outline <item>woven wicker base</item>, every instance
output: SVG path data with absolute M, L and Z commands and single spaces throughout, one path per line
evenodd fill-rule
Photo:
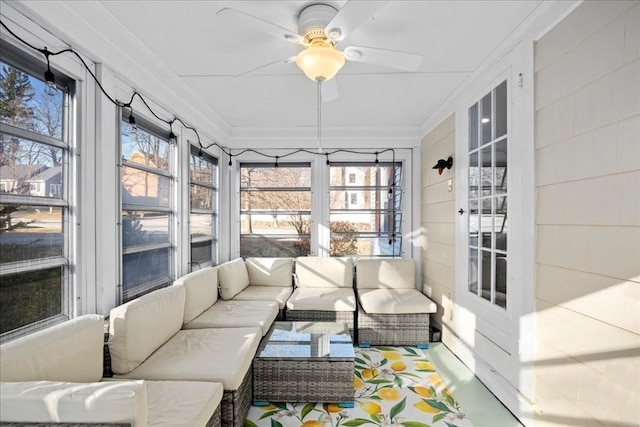
M 222 401 L 220 405 L 221 413 L 221 425 L 224 427 L 243 427 L 246 418 L 252 402 L 252 373 L 250 368 L 237 391 L 236 390 L 230 391 L 224 390 Z
M 257 401 L 280 402 L 321 402 L 325 403 L 344 402 L 354 402 L 353 376 L 355 367 L 353 361 L 337 361 L 321 360 L 317 361 L 269 360 L 263 360 L 256 358 L 253 363 L 254 381 L 253 398 Z
M 221 410 L 220 405 L 219 405 L 212 416 L 209 420 L 206 425 L 206 427 L 221 427 Z
M 429 323 L 430 315 L 426 313 L 392 314 L 368 314 L 361 310 L 358 313 L 358 336 L 360 344 L 381 345 L 405 345 L 414 346 L 420 344 L 427 344 L 429 341 Z
M 316 321 L 339 322 L 347 323 L 346 324 L 349 329 L 352 339 L 356 342 L 354 334 L 355 316 L 355 312 L 345 311 L 323 311 L 301 310 L 287 310 L 285 315 L 287 321 Z

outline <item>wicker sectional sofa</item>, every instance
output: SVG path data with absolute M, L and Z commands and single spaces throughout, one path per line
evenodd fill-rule
M 223 384 L 212 382 L 115 380 L 102 379 L 103 365 L 103 317 L 98 315 L 84 315 L 0 346 L 0 421 L 7 426 L 23 426 L 29 423 L 51 426 L 76 426 L 94 423 L 112 426 L 144 426 L 148 425 L 172 427 L 220 426 L 220 405 L 223 394 Z

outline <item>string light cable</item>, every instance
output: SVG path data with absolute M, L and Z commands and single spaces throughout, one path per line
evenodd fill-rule
M 323 151 L 321 144 L 321 133 L 320 126 L 318 126 L 318 151 L 303 148 L 276 155 L 268 154 L 252 148 L 248 148 L 232 153 L 230 148 L 222 145 L 215 141 L 208 145 L 203 145 L 198 130 L 179 117 L 175 116 L 171 119 L 166 119 L 157 114 L 149 104 L 142 94 L 134 90 L 129 101 L 125 103 L 114 98 L 105 90 L 100 81 L 80 54 L 71 48 L 67 48 L 57 51 L 49 51 L 47 47 L 39 48 L 28 42 L 19 36 L 13 31 L 0 19 L 0 25 L 14 38 L 31 49 L 41 54 L 45 57 L 47 68 L 44 74 L 45 82 L 51 87 L 55 87 L 55 77 L 50 67 L 50 57 L 68 53 L 74 55 L 82 64 L 106 98 L 119 108 L 126 108 L 130 110 L 128 121 L 132 126 L 136 126 L 132 105 L 136 97 L 140 100 L 149 112 L 159 121 L 169 126 L 168 140 L 172 143 L 177 143 L 177 138 L 173 131 L 173 124 L 178 122 L 186 129 L 194 133 L 199 148 L 198 155 L 203 157 L 203 150 L 207 150 L 212 147 L 216 147 L 223 153 L 229 157 L 229 166 L 232 166 L 232 158 L 250 152 L 274 160 L 275 167 L 279 166 L 279 160 L 300 153 L 325 156 L 327 165 L 330 165 L 330 156 L 339 153 L 345 153 L 359 155 L 375 155 L 375 163 L 377 167 L 379 161 L 378 156 L 388 152 L 392 153 L 391 183 L 388 191 L 390 199 L 395 192 L 396 183 L 395 170 L 396 159 L 395 154 L 395 149 L 391 148 L 373 152 L 348 149 L 338 149 L 331 151 Z M 317 86 L 318 96 L 318 104 L 322 103 L 321 86 L 319 81 Z M 318 111 L 318 120 L 320 125 L 321 117 L 321 110 L 319 106 Z M 395 229 L 391 235 L 390 242 L 395 240 Z M 393 208 L 392 217 L 395 221 L 395 208 Z

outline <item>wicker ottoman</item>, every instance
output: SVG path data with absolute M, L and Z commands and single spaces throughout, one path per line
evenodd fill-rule
M 263 339 L 253 363 L 253 397 L 255 406 L 262 406 L 272 402 L 310 402 L 339 403 L 345 407 L 353 407 L 354 397 L 353 379 L 355 354 L 348 327 L 344 323 L 328 322 L 275 322 L 273 329 Z

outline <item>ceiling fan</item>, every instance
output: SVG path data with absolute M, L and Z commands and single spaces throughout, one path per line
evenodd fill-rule
M 286 41 L 303 46 L 302 50 L 295 56 L 275 61 L 250 70 L 236 77 L 242 76 L 277 63 L 296 63 L 306 76 L 315 81 L 322 82 L 332 79 L 347 61 L 353 61 L 383 66 L 406 71 L 415 71 L 422 63 L 422 55 L 404 52 L 360 46 L 349 46 L 339 50 L 338 45 L 350 35 L 355 29 L 368 20 L 390 1 L 349 1 L 339 10 L 328 4 L 314 3 L 303 8 L 298 15 L 298 32 L 294 32 L 277 24 L 262 19 L 232 8 L 221 9 L 217 14 L 240 25 L 251 28 Z

